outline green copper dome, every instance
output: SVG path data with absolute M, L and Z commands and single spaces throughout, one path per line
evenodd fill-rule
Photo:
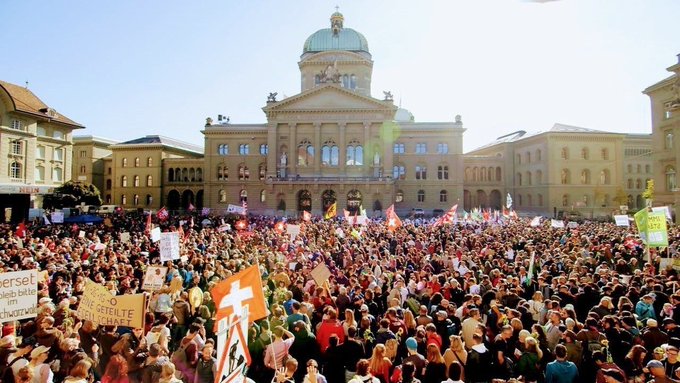
M 331 15 L 331 28 L 327 28 L 319 30 L 306 39 L 303 49 L 303 54 L 307 53 L 339 50 L 369 53 L 368 44 L 366 38 L 360 33 L 350 28 L 343 28 L 344 17 L 341 13 L 336 12 Z

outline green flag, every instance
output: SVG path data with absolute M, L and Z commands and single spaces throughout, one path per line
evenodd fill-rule
M 635 222 L 641 239 L 644 243 L 648 245 L 647 236 L 647 229 L 648 211 L 643 208 L 634 215 Z

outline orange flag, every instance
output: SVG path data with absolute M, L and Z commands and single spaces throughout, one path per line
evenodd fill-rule
M 394 210 L 394 205 L 391 205 L 386 211 L 386 221 L 388 230 L 392 231 L 395 230 L 401 226 L 402 226 L 402 223 L 400 219 Z
M 243 307 L 248 306 L 248 322 L 252 323 L 267 316 L 267 311 L 260 272 L 257 265 L 253 265 L 239 273 L 219 283 L 210 291 L 217 308 L 216 324 L 223 318 L 228 318 L 231 314 L 235 314 L 239 317 L 243 315 Z

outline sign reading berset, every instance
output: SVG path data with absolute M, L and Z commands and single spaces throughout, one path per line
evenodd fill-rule
M 1 323 L 36 317 L 37 313 L 38 270 L 27 270 L 14 272 L 0 273 L 0 323 Z

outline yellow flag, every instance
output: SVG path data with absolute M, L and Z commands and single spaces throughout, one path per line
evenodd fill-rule
M 326 219 L 330 219 L 336 217 L 337 213 L 337 202 L 335 202 L 329 206 L 324 215 L 325 220 Z

